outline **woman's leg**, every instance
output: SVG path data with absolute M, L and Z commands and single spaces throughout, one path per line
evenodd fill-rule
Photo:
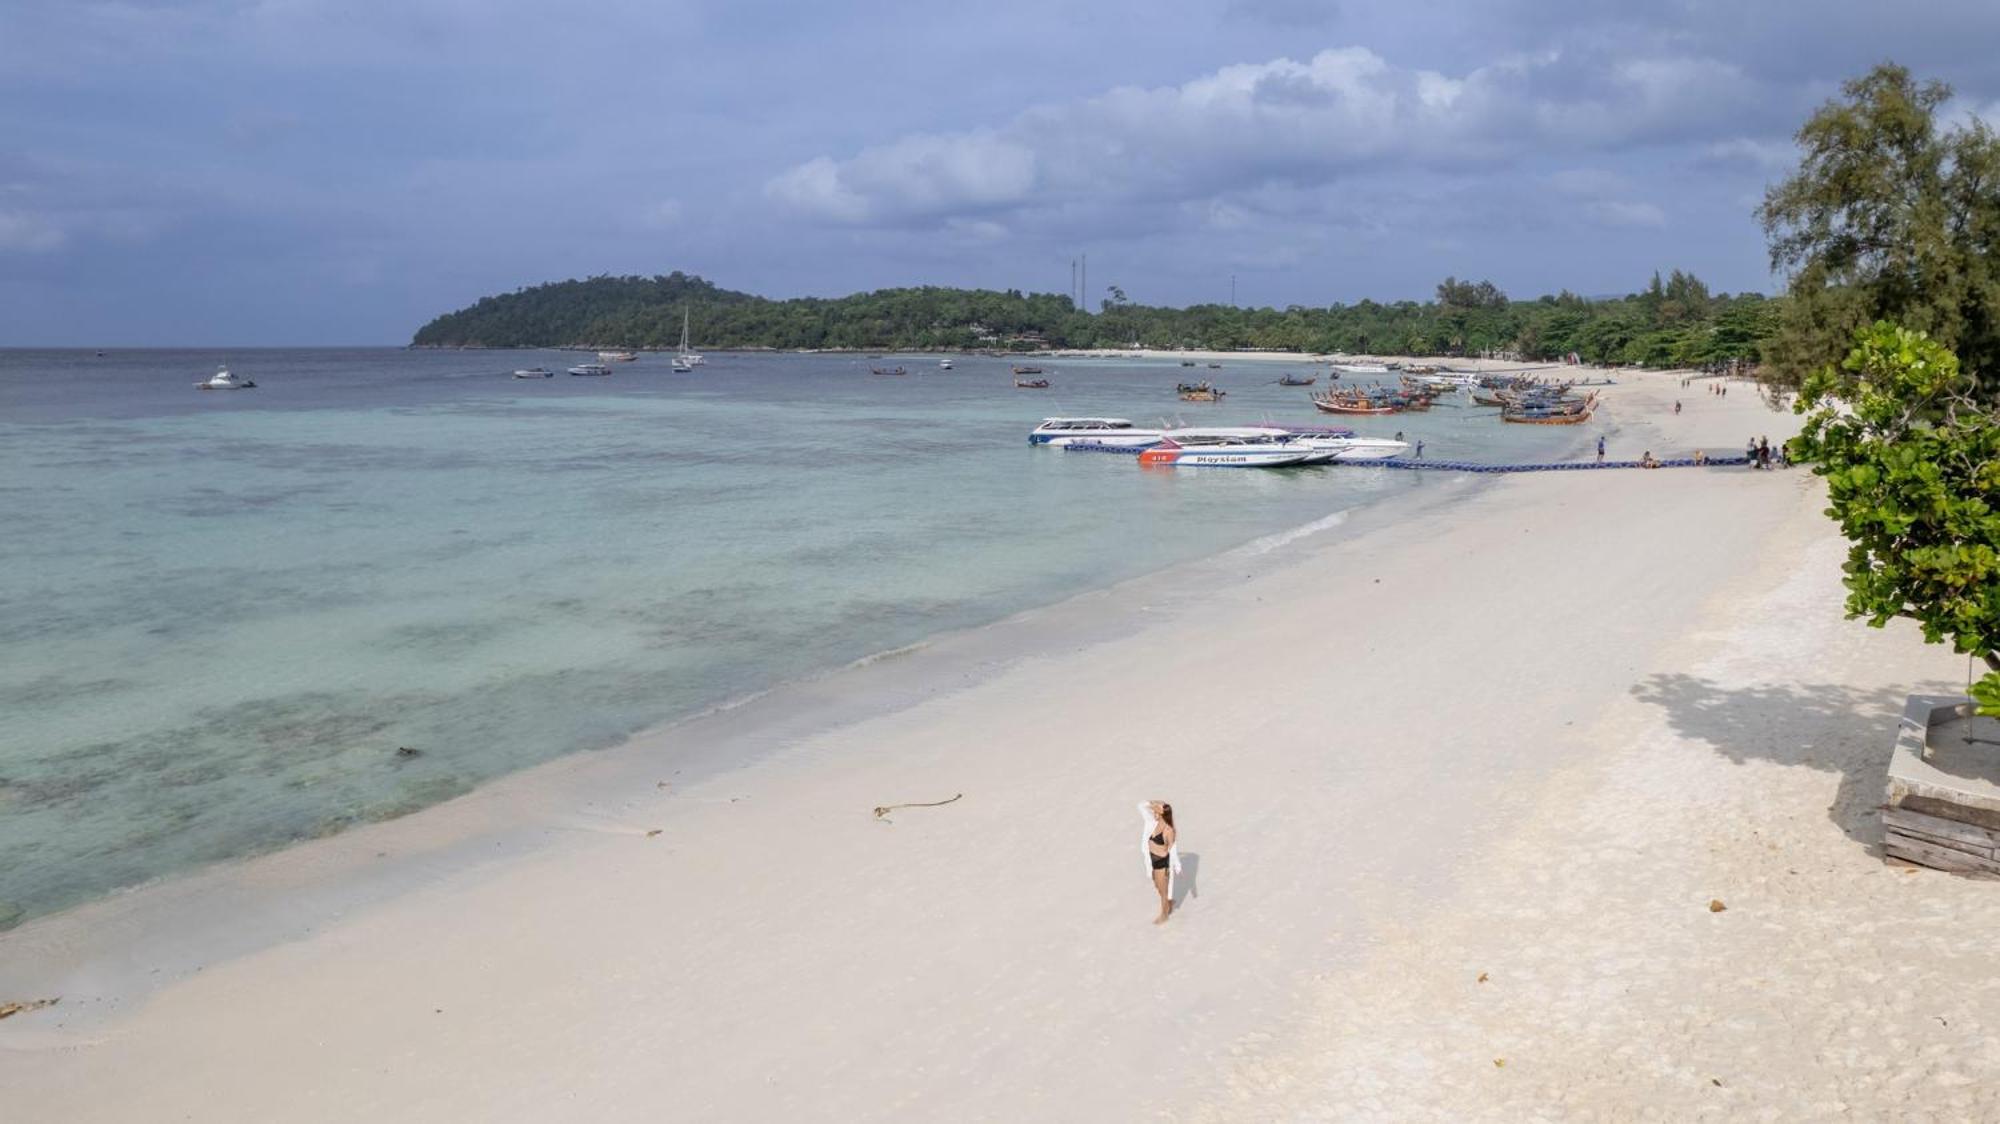
M 1155 920 L 1155 924 L 1163 923 L 1169 916 L 1172 906 L 1168 890 L 1168 872 L 1165 868 L 1153 869 L 1153 880 L 1160 899 L 1160 911 Z

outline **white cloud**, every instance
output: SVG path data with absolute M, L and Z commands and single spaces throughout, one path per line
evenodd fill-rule
M 54 222 L 45 216 L 31 212 L 16 210 L 0 210 L 0 251 L 43 252 L 59 248 L 66 241 L 66 232 Z
M 949 135 L 915 135 L 865 150 L 845 162 L 821 156 L 791 169 L 767 183 L 766 194 L 810 215 L 857 223 L 890 215 L 930 215 L 942 218 L 954 212 L 983 210 L 1026 202 L 1037 181 L 1037 156 L 1029 146 L 983 130 Z
M 1119 87 L 1089 98 L 1031 108 L 1003 126 L 946 134 L 918 134 L 866 148 L 845 159 L 822 153 L 768 180 L 766 196 L 809 217 L 851 224 L 936 227 L 949 217 L 1091 204 L 1188 204 L 1276 185 L 1320 186 L 1390 170 L 1483 171 L 1524 158 L 1615 149 L 1674 138 L 1712 124 L 1746 94 L 1747 78 L 1726 63 L 1677 57 L 1620 61 L 1597 69 L 1554 52 L 1506 57 L 1459 75 L 1397 66 L 1364 47 L 1323 50 L 1309 59 L 1230 65 L 1173 87 Z M 1642 212 L 1613 210 L 1629 222 Z
M 1594 220 L 1605 226 L 1641 228 L 1658 228 L 1666 226 L 1666 213 L 1658 206 L 1649 202 L 1604 200 L 1590 204 L 1587 211 Z
M 643 210 L 640 220 L 642 225 L 650 229 L 661 230 L 668 229 L 678 226 L 684 218 L 684 207 L 679 200 L 670 198 L 657 201 Z
M 1720 168 L 1736 168 L 1767 172 L 1777 171 L 1793 166 L 1799 157 L 1796 147 L 1790 140 L 1776 140 L 1738 137 L 1709 144 L 1703 148 L 1697 162 L 1700 166 Z

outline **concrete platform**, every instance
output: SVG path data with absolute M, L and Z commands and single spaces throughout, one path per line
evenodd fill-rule
M 1891 859 L 1964 874 L 2000 877 L 2000 720 L 1975 716 L 1971 701 L 1961 696 L 1910 696 L 1889 765 L 1883 817 L 1885 855 Z

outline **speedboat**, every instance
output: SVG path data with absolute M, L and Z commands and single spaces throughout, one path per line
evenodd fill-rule
M 631 362 L 636 360 L 637 356 L 635 352 L 622 350 L 614 351 L 601 351 L 597 353 L 598 359 L 604 362 Z
M 1270 427 L 1189 427 L 1167 431 L 1159 442 L 1138 455 L 1141 465 L 1185 467 L 1281 467 L 1308 464 L 1320 459 L 1322 453 L 1284 431 Z
M 512 372 L 512 377 L 518 379 L 533 379 L 553 377 L 553 372 L 541 367 L 518 369 Z
M 1386 375 L 1390 373 L 1390 368 L 1382 364 L 1350 364 L 1334 363 L 1331 368 L 1342 373 L 1356 375 Z
M 954 364 L 953 360 L 946 358 L 939 361 L 938 365 L 941 370 L 950 370 L 954 368 Z
M 1162 430 L 1135 427 L 1131 421 L 1120 418 L 1092 417 L 1054 417 L 1044 419 L 1030 434 L 1030 444 L 1060 446 L 1075 444 L 1094 444 L 1128 448 L 1139 448 L 1155 444 L 1161 439 Z
M 257 384 L 253 380 L 236 378 L 226 366 L 218 369 L 217 373 L 208 379 L 194 384 L 197 388 L 205 390 L 228 390 L 256 388 Z
M 567 373 L 572 376 L 609 376 L 612 372 L 608 367 L 601 363 L 585 363 L 568 368 Z
M 1364 461 L 1388 459 L 1405 454 L 1411 446 L 1403 440 L 1356 436 L 1353 430 L 1342 427 L 1284 426 L 1268 427 L 1272 432 L 1286 434 L 1293 440 L 1303 443 L 1322 454 L 1309 463 L 1325 463 L 1333 461 Z

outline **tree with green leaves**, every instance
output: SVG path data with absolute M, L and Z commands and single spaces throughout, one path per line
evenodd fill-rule
M 1880 322 L 1859 332 L 1853 348 L 1838 368 L 1829 365 L 1804 381 L 1796 409 L 1808 419 L 1787 450 L 1827 480 L 1830 513 L 1851 543 L 1846 564 L 1847 612 L 1879 628 L 1898 616 L 1915 619 L 1928 643 L 1950 642 L 1956 651 L 1981 658 L 1987 670 L 1971 689 L 1982 713 L 2000 715 L 2000 422 L 1954 354 L 1927 334 Z
M 1857 330 L 1879 319 L 1922 331 L 1956 352 L 1989 401 L 2000 399 L 2000 141 L 1982 122 L 1942 128 L 1936 116 L 1952 92 L 1941 82 L 1917 82 L 1906 68 L 1886 63 L 1844 86 L 1842 96 L 1815 111 L 1796 135 L 1802 162 L 1789 178 L 1769 189 L 1758 214 L 1768 236 L 1772 268 L 1790 273 L 1790 292 L 1767 357 L 1770 380 L 1788 388 L 1839 360 Z

